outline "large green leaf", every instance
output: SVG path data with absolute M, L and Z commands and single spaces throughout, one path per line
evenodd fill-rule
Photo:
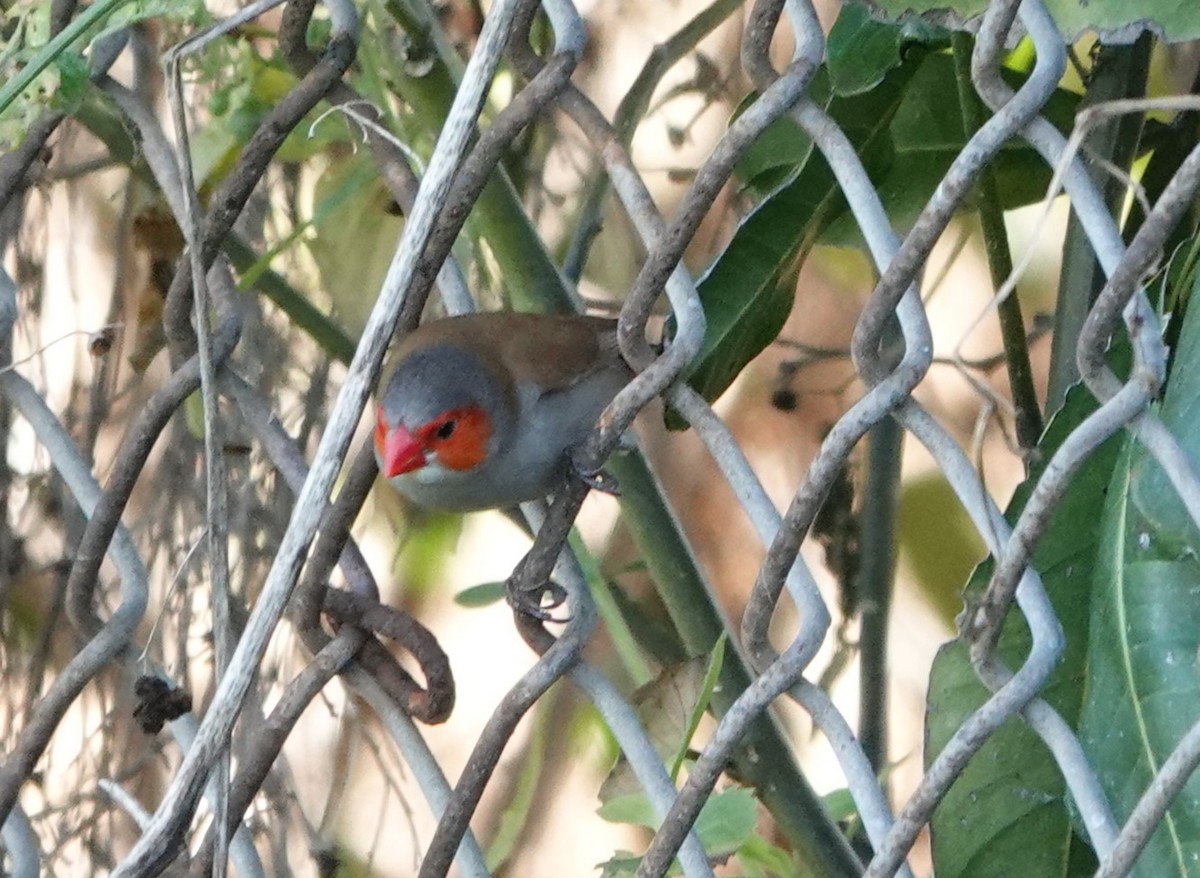
M 1200 677 L 1196 670 L 1200 643 L 1200 564 L 1196 531 L 1160 467 L 1139 444 L 1131 441 L 1122 465 L 1112 478 L 1102 531 L 1105 550 L 1096 577 L 1093 599 L 1086 702 L 1079 732 L 1119 820 L 1125 818 L 1182 735 L 1200 718 Z M 1188 308 L 1160 415 L 1194 463 L 1200 456 L 1200 308 Z M 1200 777 L 1191 778 L 1138 861 L 1139 874 L 1158 876 L 1200 876 Z
M 956 77 L 952 55 L 941 52 L 927 56 L 907 86 L 888 131 L 892 148 L 891 161 L 872 170 L 872 180 L 894 227 L 902 229 L 911 226 L 968 140 L 958 99 L 947 100 L 947 90 Z M 1014 139 L 1001 149 L 992 164 L 1003 209 L 1009 210 L 1043 201 L 1053 173 L 1037 153 L 1022 140 Z M 1080 95 L 1058 88 L 1044 106 L 1041 115 L 1063 131 L 1070 131 Z M 861 246 L 861 236 L 852 215 L 844 211 L 822 233 L 821 242 L 842 246 Z M 1014 89 L 1019 88 L 1026 77 L 1006 68 L 1001 74 Z M 961 205 L 964 211 L 976 209 L 974 193 Z
M 1168 561 L 1148 559 L 1137 543 L 1148 533 L 1139 527 L 1135 508 L 1128 501 L 1130 467 L 1123 466 L 1115 479 L 1103 533 L 1112 537 L 1098 580 L 1094 601 L 1087 702 L 1080 735 L 1119 820 L 1124 819 L 1182 735 L 1200 718 L 1200 684 L 1196 671 L 1197 649 L 1200 645 L 1200 564 L 1190 556 Z M 1200 777 L 1191 778 L 1138 861 L 1139 874 L 1154 876 L 1200 876 Z
M 355 332 L 364 324 L 389 265 L 403 226 L 403 219 L 390 210 L 392 199 L 373 167 L 359 156 L 348 156 L 330 163 L 314 190 L 312 228 L 317 233 L 305 235 L 305 243 L 320 272 L 321 285 L 343 323 Z
M 1148 454 L 1140 453 L 1131 458 L 1130 488 L 1132 499 L 1156 544 L 1155 557 L 1166 560 L 1184 556 L 1194 557 L 1200 546 L 1200 531 L 1186 510 L 1162 468 Z M 1200 273 L 1189 277 L 1191 290 L 1160 413 L 1163 421 L 1195 461 L 1200 457 L 1200 372 L 1200 299 Z
M 765 199 L 742 223 L 729 244 L 697 286 L 709 325 L 704 345 L 696 359 L 688 382 L 710 401 L 719 396 L 745 365 L 774 340 L 791 310 L 796 276 L 805 255 L 834 216 L 844 210 L 844 201 L 828 164 L 811 148 L 810 143 L 791 119 L 783 118 L 767 132 L 759 149 L 753 152 L 741 170 L 743 176 L 754 175 L 756 183 L 778 177 L 777 171 L 789 161 L 798 158 L 800 163 L 790 168 L 790 180 Z M 919 51 L 890 71 L 874 89 L 852 96 L 829 99 L 827 110 L 845 131 L 868 166 L 888 162 L 891 150 L 886 127 L 900 102 L 905 86 L 920 66 Z M 828 74 L 822 69 L 810 89 L 817 96 L 830 94 Z
M 1068 41 L 1073 41 L 1085 31 L 1096 31 L 1105 42 L 1130 42 L 1150 25 L 1168 40 L 1173 42 L 1200 38 L 1200 20 L 1194 0 L 1051 0 L 1047 0 L 1046 5 L 1062 33 Z M 979 18 L 987 7 L 987 0 L 870 0 L 872 5 L 890 17 L 904 19 L 914 13 L 959 25 Z
M 1019 718 L 1012 718 L 989 739 L 959 777 L 934 815 L 932 829 L 934 864 L 940 878 L 1028 875 L 1044 878 L 1090 874 L 1095 861 L 1073 835 L 1062 777 L 1047 748 Z M 1034 553 L 1033 564 L 1041 576 L 1066 636 L 1065 654 L 1041 695 L 1073 724 L 1081 708 L 1087 639 L 1089 589 L 1099 535 L 1094 523 L 1119 452 L 1120 440 L 1114 438 L 1097 450 L 1077 473 Z M 963 721 L 989 697 L 971 667 L 966 644 L 956 640 L 939 650 L 931 674 L 926 721 L 926 761 L 931 763 Z M 1089 393 L 1076 387 L 1047 429 L 1039 450 L 1043 462 L 1096 406 Z M 1012 667 L 1018 667 L 1030 649 L 1030 634 L 1022 616 L 1014 611 L 1007 620 L 999 643 L 999 654 Z M 1006 514 L 1011 522 L 1025 505 L 1041 465 L 1018 490 Z M 991 563 L 978 567 L 968 586 L 968 594 L 978 594 L 990 577 Z
M 795 288 L 788 281 L 815 243 L 862 247 L 862 238 L 826 162 L 797 125 L 785 116 L 766 132 L 738 169 L 753 191 L 771 190 L 746 218 L 698 286 L 710 329 L 693 368 L 689 383 L 710 401 L 719 396 L 746 364 L 777 336 L 791 308 Z M 808 92 L 811 99 L 824 105 L 855 147 L 895 227 L 903 228 L 913 221 L 967 140 L 957 100 L 946 100 L 946 89 L 955 76 L 952 56 L 900 38 L 900 30 L 861 20 L 861 8 L 851 3 L 843 8 L 837 56 L 818 72 Z M 1011 209 L 1043 199 L 1052 171 L 1025 145 L 1002 148 L 994 163 L 1004 208 Z M 1060 89 L 1047 105 L 1044 115 L 1064 129 L 1069 127 L 1079 97 Z M 863 79 L 850 78 L 845 70 L 856 48 L 871 60 Z M 1008 70 L 1005 75 L 1018 87 L 1023 77 Z
M 902 62 L 901 50 L 906 40 L 904 29 L 873 20 L 867 5 L 857 2 L 848 2 L 843 5 L 828 37 L 826 49 L 827 66 L 835 93 L 840 96 L 847 96 L 867 91 L 879 84 L 890 70 Z

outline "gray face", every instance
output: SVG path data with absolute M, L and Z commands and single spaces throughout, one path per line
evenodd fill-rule
M 440 344 L 416 351 L 405 358 L 392 374 L 380 403 L 389 418 L 411 431 L 415 431 L 450 410 L 478 405 L 491 416 L 493 423 L 492 438 L 509 435 L 513 412 L 513 402 L 491 372 L 487 370 L 475 355 L 449 344 Z

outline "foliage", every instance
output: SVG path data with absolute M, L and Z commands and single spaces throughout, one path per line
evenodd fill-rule
M 934 856 L 941 874 L 956 876 L 1002 875 L 1012 868 L 1041 876 L 1082 874 L 1071 850 L 1081 844 L 1071 828 L 1065 782 L 1048 749 L 1020 719 L 1012 718 L 988 741 L 958 779 L 936 813 L 932 825 Z M 1105 543 L 1099 530 L 1080 526 L 1103 503 L 1120 449 L 1120 439 L 1111 439 L 1091 456 L 1060 503 L 1034 554 L 1033 564 L 1043 581 L 1067 639 L 1067 649 L 1042 695 L 1069 723 L 1077 723 L 1083 702 L 1087 667 L 1088 611 L 1096 559 Z M 942 647 L 931 670 L 926 725 L 927 738 L 926 765 L 932 762 L 966 718 L 984 703 L 989 694 L 970 665 L 967 643 L 957 640 Z M 1097 406 L 1084 389 L 1075 388 L 1049 426 L 1041 445 L 1041 465 L 1034 469 L 1009 506 L 1007 517 L 1012 523 L 1023 508 L 1046 463 L 1062 443 Z M 1013 613 L 1005 625 L 998 652 L 1010 667 L 1018 667 L 1030 650 L 1030 634 L 1022 616 Z M 993 570 L 990 562 L 979 565 L 966 588 L 967 606 L 980 598 Z
M 1200 38 L 1200 20 L 1187 5 L 1164 0 L 1091 0 L 1087 3 L 1077 3 L 1072 0 L 1051 0 L 1046 5 L 1065 38 L 1070 42 L 1080 38 L 1085 32 L 1094 31 L 1106 42 L 1129 42 L 1145 29 L 1151 29 L 1173 43 Z M 978 21 L 987 7 L 986 0 L 868 0 L 871 4 L 894 18 L 901 18 L 915 13 L 928 18 L 950 15 L 958 22 Z
M 1091 603 L 1085 704 L 1078 728 L 1119 821 L 1125 819 L 1184 733 L 1199 719 L 1195 665 L 1200 649 L 1200 603 L 1196 600 L 1198 532 L 1162 467 L 1141 444 L 1131 437 L 1108 487 Z M 1200 450 L 1196 419 L 1200 391 L 1195 380 L 1200 364 L 1200 309 L 1188 308 L 1159 415 L 1193 460 Z M 1157 875 L 1192 874 L 1200 842 L 1200 822 L 1192 805 L 1200 794 L 1200 778 L 1192 777 L 1138 861 L 1138 868 Z
M 710 401 L 719 397 L 747 364 L 775 339 L 791 309 L 797 273 L 814 245 L 864 246 L 829 167 L 798 124 L 784 116 L 748 151 L 739 168 L 748 190 L 761 198 L 741 221 L 735 235 L 698 283 L 709 326 L 705 347 L 692 365 L 690 384 Z M 862 6 L 848 4 L 830 34 L 830 61 L 819 69 L 807 93 L 837 122 L 864 163 L 894 225 L 900 232 L 911 224 L 967 141 L 958 102 L 944 99 L 947 83 L 954 80 L 953 60 L 945 49 L 945 35 L 935 31 L 911 35 L 899 28 L 866 20 Z M 1006 210 L 1040 202 L 1052 175 L 1030 147 L 1014 145 L 1004 150 L 995 165 Z M 1069 127 L 1079 96 L 1060 89 L 1046 105 L 1045 115 L 1063 130 Z M 1024 77 L 1013 70 L 1010 78 L 1017 87 Z M 853 79 L 846 67 L 859 73 Z

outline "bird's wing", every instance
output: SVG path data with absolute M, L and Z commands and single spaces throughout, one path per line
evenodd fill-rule
M 633 374 L 619 353 L 615 321 L 594 317 L 547 315 L 515 315 L 501 343 L 501 356 L 517 379 L 537 382 L 548 393 L 566 389 L 599 372 L 619 371 L 631 378 Z

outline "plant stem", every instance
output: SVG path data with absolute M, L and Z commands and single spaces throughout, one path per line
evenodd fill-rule
M 1015 291 L 998 304 L 997 308 L 1015 415 L 1015 427 L 1018 444 L 1027 457 L 1036 448 L 1043 429 L 1043 420 L 1036 393 L 1026 338 L 1026 330 L 1019 300 Z M 990 165 L 983 168 L 979 178 L 979 213 L 988 264 L 994 289 L 999 290 L 1012 273 L 1013 266 L 994 167 Z M 970 78 L 970 62 L 973 40 L 968 34 L 957 32 L 951 37 L 959 97 L 965 137 L 970 138 L 983 125 L 983 109 Z
M 655 46 L 637 77 L 615 112 L 613 124 L 623 144 L 628 147 L 639 123 L 643 120 L 653 94 L 663 76 L 684 56 L 695 49 L 697 44 L 743 5 L 742 0 L 715 0 L 667 40 Z M 608 190 L 608 176 L 599 172 L 587 188 L 563 265 L 563 274 L 576 283 L 581 278 L 591 244 L 601 229 L 601 207 Z
M 605 465 L 621 484 L 621 510 L 627 525 L 657 585 L 657 589 L 690 655 L 710 653 L 726 626 L 678 522 L 666 505 L 654 476 L 639 453 L 617 453 Z M 754 788 L 807 868 L 802 874 L 814 876 L 860 876 L 863 867 L 796 764 L 793 749 L 770 713 L 762 713 L 750 728 L 733 762 L 732 772 Z M 727 649 L 719 681 L 711 701 L 715 714 L 722 715 L 751 682 L 746 663 L 736 649 Z M 738 642 L 731 637 L 730 647 Z
M 887 638 L 896 554 L 896 511 L 898 505 L 903 431 L 897 421 L 889 417 L 874 426 L 868 435 L 867 474 L 861 506 L 862 555 L 860 568 L 853 584 L 857 592 L 860 620 L 860 704 L 859 739 L 865 753 L 882 784 L 888 759 L 887 742 Z
M 1105 279 L 1094 252 L 1073 212 L 1068 223 L 1056 310 L 1047 395 L 1047 411 L 1053 411 L 1060 407 L 1070 385 L 1079 381 L 1075 353 L 1081 327 Z M 1144 35 L 1133 44 L 1126 46 L 1101 46 L 1079 110 L 1108 100 L 1144 96 L 1153 40 Z M 1095 127 L 1085 141 L 1086 154 L 1094 158 L 1107 160 L 1115 167 L 1128 171 L 1137 152 L 1143 118 L 1140 114 L 1132 114 Z M 1112 179 L 1102 187 L 1113 215 L 1118 216 L 1126 193 L 1125 182 Z
M 22 69 L 0 88 L 0 114 L 63 53 L 91 27 L 101 22 L 131 0 L 103 0 L 85 8 L 79 17 L 73 20 L 40 49 L 34 57 Z
M 269 269 L 262 270 L 259 257 L 239 236 L 231 234 L 224 241 L 223 250 L 238 271 L 244 273 L 256 270 L 252 286 L 270 300 L 285 313 L 293 324 L 305 332 L 332 358 L 344 364 L 350 364 L 356 345 L 334 319 L 325 314 L 281 276 Z
M 574 310 L 574 302 L 548 255 L 511 182 L 501 166 L 497 166 L 472 207 L 465 227 L 472 239 L 483 239 L 501 268 L 508 300 L 513 310 L 565 311 Z M 420 45 L 422 68 L 419 75 L 410 72 L 405 65 L 387 56 L 386 50 L 363 45 L 367 60 L 385 70 L 406 105 L 405 117 L 392 119 L 397 131 L 438 132 L 454 97 L 462 64 L 436 26 L 418 14 L 423 5 L 389 0 L 382 7 L 398 24 L 418 27 L 422 38 Z

